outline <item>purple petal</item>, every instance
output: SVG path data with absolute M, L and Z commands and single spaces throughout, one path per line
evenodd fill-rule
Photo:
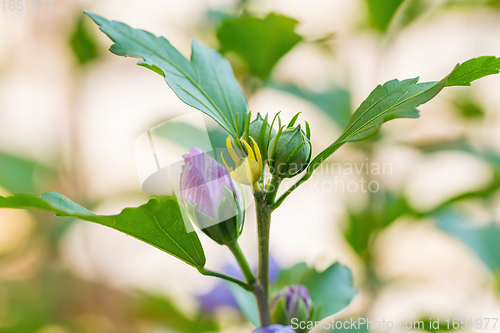
M 196 147 L 192 147 L 188 154 L 183 155 L 185 163 L 182 168 L 180 183 L 181 195 L 181 201 L 185 206 L 188 202 L 196 206 L 199 211 L 217 220 L 218 209 L 219 205 L 223 198 L 223 190 L 224 186 L 228 189 L 235 192 L 238 199 L 243 198 L 237 185 L 231 177 L 227 169 L 210 156 L 203 151 Z
M 311 311 L 312 305 L 312 301 L 310 297 L 309 293 L 306 287 L 301 285 L 287 286 L 274 297 L 272 304 L 273 309 L 280 299 L 285 298 L 286 304 L 286 311 L 292 318 L 296 315 L 300 301 L 301 300 L 303 301 L 308 311 Z

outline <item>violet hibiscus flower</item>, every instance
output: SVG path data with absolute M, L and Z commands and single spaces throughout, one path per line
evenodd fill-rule
M 244 219 L 244 207 L 243 196 L 237 184 L 231 177 L 227 169 L 206 153 L 196 147 L 192 147 L 188 154 L 183 155 L 184 161 L 180 181 L 180 192 L 181 202 L 185 207 L 189 216 L 198 227 L 213 240 L 222 245 L 226 245 L 235 241 L 241 233 Z

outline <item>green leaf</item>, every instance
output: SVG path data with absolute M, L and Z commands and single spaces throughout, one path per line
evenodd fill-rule
M 407 79 L 402 81 L 396 80 L 389 81 L 375 88 L 355 112 L 352 117 L 347 127 L 339 138 L 331 145 L 315 157 L 308 167 L 308 174 L 312 173 L 321 163 L 345 143 L 366 139 L 376 133 L 382 124 L 390 120 L 398 118 L 419 118 L 418 106 L 427 102 L 436 96 L 443 88 L 460 85 L 470 85 L 470 82 L 491 74 L 498 74 L 500 67 L 500 59 L 495 57 L 480 57 L 469 60 L 462 64 L 457 65 L 451 73 L 440 81 L 418 83 L 419 78 Z
M 240 18 L 225 20 L 216 33 L 219 40 L 221 52 L 233 52 L 242 57 L 249 67 L 251 74 L 263 79 L 269 76 L 270 73 L 280 58 L 292 49 L 303 38 L 294 31 L 298 22 L 294 19 L 284 16 L 271 13 L 263 19 L 252 16 L 244 16 Z
M 393 17 L 397 10 L 404 1 L 405 0 L 365 0 L 367 1 L 369 17 L 370 25 L 377 30 L 382 32 L 386 31 Z
M 144 30 L 134 29 L 123 23 L 115 21 L 110 21 L 98 15 L 87 12 L 85 13 L 99 25 L 101 30 L 115 42 L 109 50 L 117 55 L 135 57 L 144 59 L 139 64 L 163 76 L 166 82 L 170 87 L 183 102 L 207 114 L 235 138 L 239 138 L 243 130 L 244 121 L 248 112 L 245 98 L 237 82 L 229 62 L 216 51 L 208 48 L 196 41 L 192 40 L 192 52 L 190 61 L 186 58 L 163 37 L 158 37 Z
M 206 261 L 202 246 L 195 232 L 187 233 L 184 223 L 183 216 L 178 203 L 175 198 L 169 197 L 158 199 L 151 199 L 148 203 L 136 208 L 126 208 L 120 214 L 110 216 L 96 215 L 85 208 L 71 201 L 59 193 L 51 191 L 40 196 L 26 195 L 19 195 L 7 197 L 0 197 L 0 208 L 19 208 L 23 209 L 34 208 L 52 212 L 59 216 L 69 216 L 107 226 L 127 234 L 172 255 L 197 268 L 203 267 Z
M 55 178 L 55 171 L 35 161 L 5 153 L 0 153 L 0 186 L 11 193 L 34 193 L 38 188 L 48 184 Z
M 310 294 L 314 307 L 314 316 L 313 320 L 320 320 L 341 310 L 347 306 L 357 293 L 353 285 L 353 280 L 350 270 L 345 266 L 336 263 L 332 265 L 324 271 L 320 272 L 313 268 L 307 267 L 306 263 L 300 263 L 288 269 L 281 271 L 277 281 L 273 288 L 277 292 L 286 286 L 300 284 L 306 286 Z
M 367 259 L 370 241 L 379 231 L 387 227 L 397 220 L 401 216 L 407 214 L 413 214 L 413 210 L 407 202 L 406 198 L 397 193 L 389 192 L 383 192 L 374 197 L 371 205 L 368 205 L 363 211 L 355 210 L 349 211 L 349 220 L 344 232 L 346 240 L 351 246 L 363 259 Z
M 200 314 L 196 316 L 189 316 L 179 309 L 177 300 L 163 296 L 148 294 L 139 294 L 137 309 L 134 315 L 135 318 L 140 318 L 143 320 L 163 325 L 164 327 L 179 333 L 206 332 L 218 332 L 218 326 L 214 318 L 205 314 Z
M 397 80 L 393 80 L 377 87 L 360 106 L 356 111 L 346 129 L 339 139 L 343 142 L 351 142 L 365 139 L 375 133 L 383 123 L 396 118 L 419 118 L 419 113 L 416 107 L 428 101 L 438 94 L 445 87 L 446 81 L 418 83 L 418 78 L 414 78 L 401 81 Z
M 240 310 L 250 323 L 252 323 L 255 327 L 259 327 L 259 315 L 257 303 L 254 295 L 250 292 L 242 288 L 235 284 L 231 283 L 227 283 L 227 285 L 233 295 Z
M 470 86 L 472 81 L 476 80 L 489 75 L 496 74 L 500 73 L 500 58 L 493 56 L 484 56 L 476 58 L 467 61 L 462 64 L 457 66 L 454 70 L 449 76 L 446 85 L 447 87 L 456 86 Z
M 486 116 L 485 110 L 481 104 L 476 99 L 471 93 L 465 94 L 462 92 L 452 97 L 451 101 L 455 108 L 458 114 L 466 120 L 471 120 L 469 121 L 478 120 L 484 120 L 485 114 Z
M 94 37 L 91 33 L 83 16 L 80 16 L 72 34 L 71 33 L 70 44 L 71 48 L 80 66 L 82 66 L 90 62 L 98 57 L 98 53 L 97 44 Z

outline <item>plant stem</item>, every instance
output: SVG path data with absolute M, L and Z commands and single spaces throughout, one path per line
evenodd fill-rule
M 270 320 L 269 297 L 268 291 L 269 287 L 269 249 L 270 227 L 271 210 L 266 201 L 264 196 L 257 195 L 257 192 L 255 198 L 258 233 L 258 249 L 259 257 L 257 281 L 254 291 L 258 306 L 261 325 L 262 327 L 266 327 L 270 325 Z
M 266 196 L 266 200 L 267 204 L 272 206 L 274 203 L 278 190 L 279 187 L 282 181 L 282 179 L 278 177 L 273 177 L 271 180 L 268 191 Z
M 253 288 L 256 282 L 256 280 L 251 268 L 237 241 L 237 240 L 227 245 L 235 257 L 244 275 L 248 285 L 252 287 L 251 291 L 253 291 Z
M 254 294 L 256 298 L 258 307 L 261 325 L 262 327 L 266 327 L 270 325 L 269 288 L 269 246 L 270 236 L 271 210 L 271 206 L 276 196 L 281 179 L 277 177 L 273 177 L 267 193 L 261 192 L 257 192 L 254 194 L 255 198 L 258 234 L 258 247 L 259 257 L 257 281 L 254 290 Z
M 218 277 L 223 279 L 237 284 L 246 290 L 251 291 L 254 289 L 251 285 L 232 277 L 221 273 L 209 270 L 203 267 L 198 269 L 200 273 L 206 276 Z

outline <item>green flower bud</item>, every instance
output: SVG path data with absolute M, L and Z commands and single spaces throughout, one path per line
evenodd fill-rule
M 282 178 L 292 178 L 305 170 L 309 163 L 311 158 L 311 144 L 309 138 L 301 129 L 300 125 L 296 127 L 289 127 L 279 132 L 270 143 L 268 154 L 270 172 L 274 176 Z
M 313 305 L 306 286 L 301 285 L 292 286 L 286 287 L 276 295 L 272 303 L 272 320 L 273 324 L 290 325 L 292 324 L 292 319 L 296 318 L 300 322 L 304 321 L 305 322 L 312 319 Z M 302 332 L 299 329 L 298 332 Z
M 248 132 L 248 136 L 253 138 L 256 142 L 258 146 L 262 156 L 265 164 L 267 160 L 268 152 L 269 141 L 273 139 L 276 135 L 277 131 L 269 125 L 267 117 L 262 118 L 259 112 L 256 119 L 250 123 Z M 245 138 L 247 142 L 250 142 L 249 138 Z

